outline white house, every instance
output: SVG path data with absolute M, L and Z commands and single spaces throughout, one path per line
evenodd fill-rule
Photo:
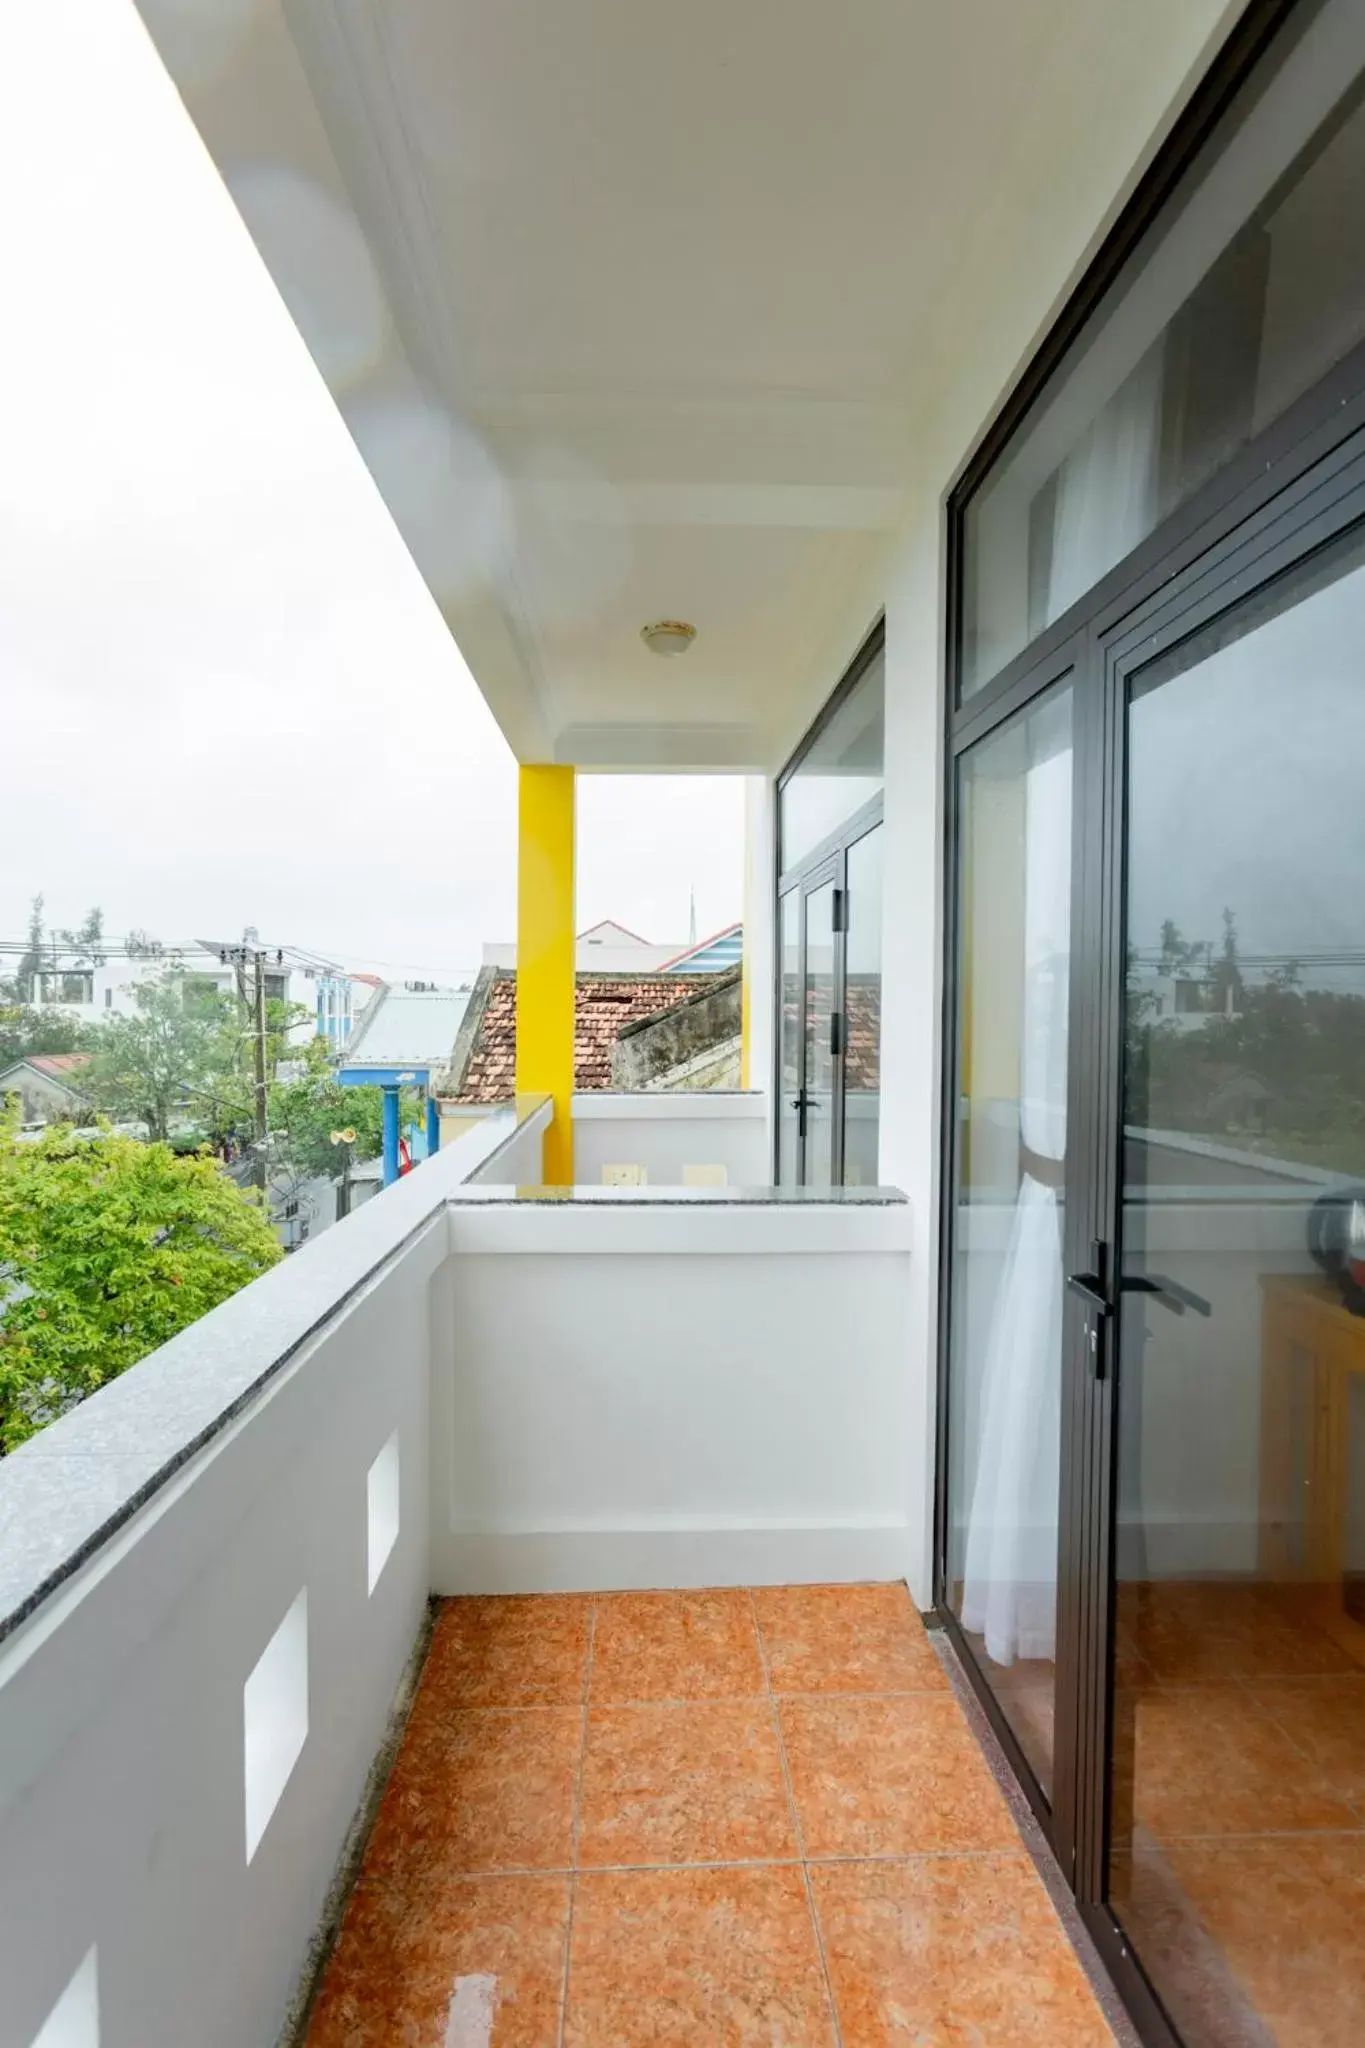
M 44 961 L 29 984 L 28 999 L 36 1005 L 59 1009 L 88 1025 L 135 1012 L 137 987 L 171 972 L 183 973 L 226 994 L 252 990 L 252 972 L 247 956 L 263 953 L 266 997 L 300 1007 L 308 1014 L 291 1028 L 290 1039 L 300 1045 L 317 1034 L 338 1051 L 345 1046 L 356 1019 L 378 986 L 376 977 L 353 973 L 336 962 L 302 947 L 264 945 L 253 928 L 237 940 L 200 939 L 176 948 L 154 943 L 129 950 L 126 943 L 113 939 L 93 958 L 51 941 L 44 949 Z

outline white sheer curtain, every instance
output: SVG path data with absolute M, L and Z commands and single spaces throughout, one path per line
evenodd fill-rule
M 1029 717 L 1030 753 L 1025 788 L 1019 1135 L 1021 1178 L 983 1360 L 979 1454 L 971 1495 L 964 1568 L 962 1625 L 985 1638 L 987 1652 L 997 1664 L 1054 1657 L 1063 1283 L 1061 1193 L 1064 1180 L 1070 930 L 1072 756 L 1067 705 L 1056 703 Z M 1156 481 L 1161 361 L 1155 349 L 1139 364 L 1064 464 L 1058 481 L 1048 610 L 1055 618 L 1151 529 Z

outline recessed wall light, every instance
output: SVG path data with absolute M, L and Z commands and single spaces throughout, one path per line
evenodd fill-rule
M 689 623 L 675 620 L 661 620 L 641 628 L 641 637 L 647 647 L 657 655 L 674 656 L 686 653 L 696 637 L 696 628 Z

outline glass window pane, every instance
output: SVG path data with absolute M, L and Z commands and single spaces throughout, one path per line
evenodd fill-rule
M 854 843 L 847 853 L 848 918 L 845 977 L 846 1053 L 844 1063 L 844 1180 L 847 1185 L 876 1185 L 879 1175 L 880 1039 L 882 916 L 882 830 L 880 826 Z
M 806 897 L 805 1092 L 806 1135 L 803 1181 L 806 1186 L 830 1187 L 833 1177 L 834 1064 L 831 1027 L 834 1012 L 835 968 L 834 884 L 832 880 L 811 891 Z
M 1245 444 L 1365 337 L 1365 12 L 1355 0 L 1327 0 L 1260 79 L 1239 120 L 1221 131 L 1127 267 L 966 510 L 962 693 L 980 688 Z
M 884 656 L 879 649 L 859 681 L 818 736 L 779 796 L 780 869 L 787 873 L 882 789 L 883 781 Z
M 1114 1714 L 1109 1899 L 1185 2042 L 1329 2043 L 1362 2039 L 1360 1920 L 1341 1906 L 1365 1887 L 1359 1814 L 1365 1779 L 1365 1458 L 1359 1390 L 1365 1386 L 1365 935 L 1358 884 L 1365 871 L 1365 568 L 1338 561 L 1258 603 L 1142 678 L 1129 710 L 1123 1254 L 1118 1399 Z
M 780 906 L 780 1064 L 778 1184 L 789 1187 L 797 1182 L 799 1167 L 799 1118 L 801 1082 L 800 891 L 796 888 L 782 898 Z
M 957 1017 L 959 1083 L 956 1192 L 951 1253 L 948 1594 L 977 1659 L 1045 1790 L 1051 1779 L 1059 1488 L 1063 1224 L 1071 876 L 1071 701 L 1069 692 L 1046 701 L 971 750 L 962 765 L 959 803 Z

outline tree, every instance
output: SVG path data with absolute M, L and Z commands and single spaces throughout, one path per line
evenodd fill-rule
M 229 1296 L 280 1258 L 280 1247 L 254 1193 L 240 1190 L 210 1156 L 176 1157 L 165 1144 L 145 1144 L 102 1130 L 90 1134 L 56 1126 L 35 1143 L 18 1140 L 12 1117 L 0 1119 L 0 1456 L 9 1451 Z
M 1158 971 L 1162 976 L 1173 977 L 1188 971 L 1196 957 L 1205 949 L 1202 941 L 1186 942 L 1178 922 L 1168 918 L 1162 922 L 1160 940 L 1161 953 Z
M 45 947 L 44 899 L 41 893 L 31 900 L 26 946 L 16 971 L 16 988 L 21 999 L 31 1000 L 35 992 L 36 979 L 41 969 Z
M 1210 960 L 1207 979 L 1210 989 L 1212 1007 L 1220 1011 L 1234 1011 L 1240 1006 L 1245 989 L 1241 973 L 1236 918 L 1233 909 L 1225 908 L 1222 915 L 1223 933 L 1221 953 L 1216 961 Z
M 83 1026 L 67 1012 L 57 1009 L 37 1009 L 18 1001 L 9 1003 L 0 1002 L 0 1069 L 35 1054 L 67 1053 L 87 1049 L 90 1037 L 89 1027 Z
M 99 1027 L 91 1063 L 81 1082 L 92 1101 L 118 1119 L 145 1122 L 153 1140 L 166 1140 L 173 1116 L 193 1115 L 214 1132 L 233 1126 L 243 1115 L 243 1087 L 229 1001 L 216 995 L 210 1005 L 199 992 L 187 1003 L 183 975 L 171 974 L 140 984 L 135 991 L 136 1012 L 131 1016 L 113 1016 Z
M 270 1129 L 282 1152 L 302 1177 L 335 1177 L 340 1170 L 341 1150 L 331 1142 L 332 1132 L 351 1127 L 357 1134 L 351 1151 L 357 1160 L 376 1158 L 382 1150 L 382 1089 L 375 1087 L 343 1087 L 334 1076 L 325 1041 L 316 1039 L 298 1055 L 305 1063 L 305 1073 L 294 1081 L 271 1089 L 269 1115 Z M 399 1106 L 403 1123 L 420 1119 L 420 1096 L 405 1090 Z
M 67 928 L 59 930 L 54 936 L 73 957 L 76 966 L 98 966 L 103 964 L 105 956 L 103 951 L 104 925 L 102 908 L 96 906 L 91 909 L 80 926 L 74 930 Z

